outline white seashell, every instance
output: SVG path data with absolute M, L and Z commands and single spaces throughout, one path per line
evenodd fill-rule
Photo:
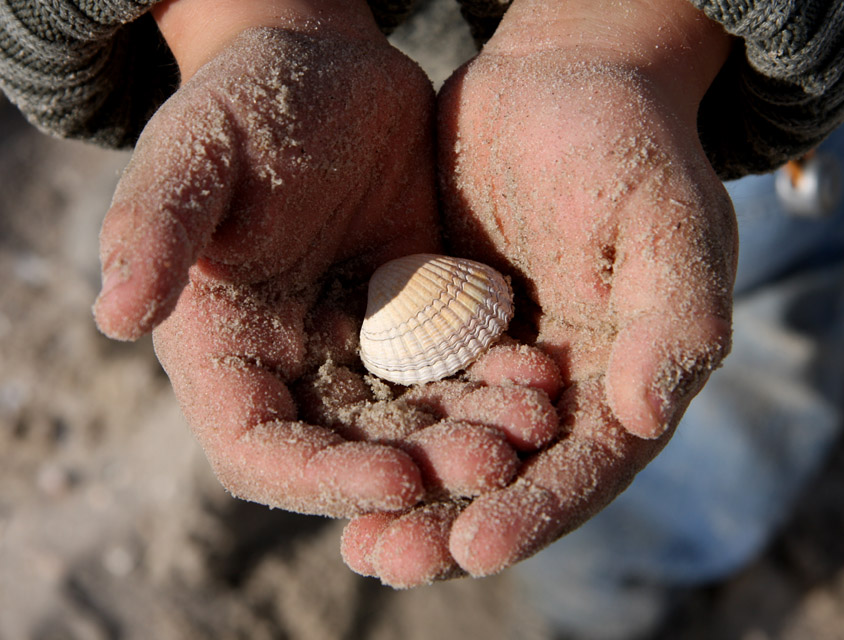
M 415 254 L 391 261 L 378 268 L 370 280 L 367 309 L 360 336 L 360 350 L 363 363 L 370 372 L 389 381 L 407 385 L 437 380 L 453 374 L 469 365 L 504 332 L 514 313 L 511 288 L 503 276 L 489 266 L 470 260 L 429 254 Z

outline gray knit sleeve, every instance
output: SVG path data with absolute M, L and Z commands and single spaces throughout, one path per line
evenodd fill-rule
M 457 0 L 460 6 L 462 15 L 468 24 L 476 45 L 481 46 L 491 37 L 501 19 L 511 4 L 513 0 Z
M 63 137 L 84 139 L 108 147 L 131 147 L 154 112 L 178 86 L 178 67 L 147 10 L 159 0 L 0 0 L 0 88 L 31 122 L 45 132 Z M 414 0 L 368 0 L 381 29 L 388 33 L 410 13 Z
M 710 18 L 722 24 L 727 32 L 739 38 L 736 48 L 702 102 L 698 122 L 702 141 L 710 159 L 723 179 L 768 171 L 809 150 L 844 122 L 844 1 L 834 0 L 690 0 Z
M 702 142 L 713 165 L 723 179 L 729 179 L 752 173 L 766 172 L 811 149 L 844 121 L 844 0 L 689 0 L 736 38 L 736 48 L 702 102 L 698 122 Z M 479 46 L 490 37 L 510 4 L 510 0 L 458 0 Z
M 143 15 L 156 0 L 0 0 L 0 89 L 15 103 L 31 122 L 46 132 L 65 137 L 86 139 L 105 146 L 126 147 L 133 144 L 149 117 L 177 85 L 178 76 L 175 62 L 160 36 L 151 16 Z

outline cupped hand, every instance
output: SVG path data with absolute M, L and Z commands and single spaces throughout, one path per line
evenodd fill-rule
M 344 557 L 351 567 L 397 586 L 410 586 L 464 571 L 476 576 L 492 574 L 540 550 L 605 507 L 665 445 L 688 404 L 729 351 L 732 285 L 736 258 L 736 231 L 731 202 L 702 150 L 695 127 L 697 105 L 726 56 L 727 38 L 688 5 L 669 2 L 673 11 L 645 11 L 624 16 L 594 4 L 516 0 L 489 46 L 448 81 L 439 100 L 439 161 L 449 247 L 457 253 L 488 262 L 514 278 L 518 315 L 512 332 L 533 343 L 560 368 L 564 389 L 557 406 L 563 422 L 563 435 L 534 455 L 523 456 L 517 477 L 505 487 L 464 502 L 452 500 L 399 514 L 371 514 L 352 521 L 344 534 Z M 496 385 L 513 369 L 514 363 L 491 356 L 476 367 L 475 378 Z M 534 381 L 511 376 L 516 387 L 531 388 Z M 587 6 L 585 22 L 570 17 Z
M 360 321 L 366 278 L 382 261 L 410 253 L 439 249 L 433 165 L 433 90 L 423 72 L 378 35 L 375 39 L 355 38 L 311 23 L 304 29 L 256 28 L 244 31 L 192 75 L 150 121 L 121 180 L 100 234 L 104 286 L 94 308 L 98 325 L 108 336 L 131 340 L 153 329 L 156 352 L 170 378 L 188 421 L 223 484 L 236 496 L 307 513 L 346 515 L 372 509 L 399 509 L 415 504 L 424 492 L 420 471 L 407 453 L 379 444 L 347 441 L 333 430 L 302 422 L 290 386 L 326 358 L 354 358 L 355 323 Z

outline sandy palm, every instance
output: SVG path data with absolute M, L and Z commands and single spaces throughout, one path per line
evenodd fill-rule
M 478 576 L 494 573 L 530 555 L 594 515 L 619 493 L 666 443 L 686 407 L 729 350 L 732 283 L 736 256 L 735 222 L 730 202 L 699 145 L 693 117 L 685 120 L 664 103 L 647 78 L 617 64 L 600 64 L 601 52 L 553 50 L 525 55 L 502 54 L 491 47 L 449 79 L 439 103 L 439 149 L 448 243 L 453 250 L 491 263 L 514 277 L 522 316 L 516 325 L 559 365 L 566 389 L 557 407 L 566 433 L 554 445 L 526 460 L 513 483 L 447 513 L 367 516 L 350 524 L 345 537 L 346 561 L 393 584 L 414 584 L 435 577 L 434 564 L 443 574 L 448 563 Z M 416 544 L 396 553 L 396 539 L 413 538 Z
M 411 252 L 437 249 L 438 233 L 433 190 L 431 127 L 433 93 L 422 71 L 393 49 L 337 37 L 258 29 L 246 32 L 232 46 L 196 74 L 156 115 L 144 132 L 105 221 L 101 238 L 105 285 L 95 309 L 99 326 L 110 336 L 132 339 L 156 327 L 154 344 L 189 421 L 220 478 L 231 491 L 246 498 L 298 510 L 336 515 L 366 508 L 400 508 L 414 503 L 421 495 L 420 472 L 405 453 L 373 444 L 347 444 L 334 432 L 300 423 L 288 385 L 306 372 L 310 324 L 330 317 L 319 328 L 341 350 L 351 328 L 325 298 L 334 280 L 354 289 L 383 260 Z
M 303 512 L 337 516 L 412 507 L 426 495 L 472 495 L 501 486 L 514 475 L 518 460 L 510 443 L 550 439 L 557 431 L 557 415 L 546 399 L 542 420 L 525 421 L 518 414 L 543 394 L 528 388 L 499 390 L 510 415 L 477 415 L 487 391 L 465 383 L 433 388 L 415 404 L 376 402 L 363 379 L 355 344 L 367 279 L 376 266 L 393 257 L 439 248 L 433 163 L 433 91 L 422 71 L 385 42 L 369 44 L 332 35 L 258 29 L 244 33 L 230 48 L 199 71 L 152 119 L 120 184 L 102 231 L 102 258 L 106 284 L 95 309 L 100 327 L 115 338 L 134 338 L 153 328 L 157 354 L 169 375 L 189 423 L 223 484 L 236 496 Z

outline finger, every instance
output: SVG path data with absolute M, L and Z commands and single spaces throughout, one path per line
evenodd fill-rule
M 637 471 L 645 466 L 666 442 L 667 435 L 659 440 L 643 440 L 628 433 L 613 417 L 604 400 L 603 380 L 575 384 L 564 394 L 561 409 L 571 420 L 570 433 L 555 445 L 527 462 L 518 480 L 506 489 L 478 497 L 454 523 L 450 539 L 450 551 L 460 566 L 474 576 L 491 575 L 535 553 L 597 513 L 627 486 Z
M 518 480 L 512 486 L 476 499 L 454 523 L 449 540 L 449 550 L 456 563 L 469 574 L 476 577 L 492 575 L 515 563 L 528 557 L 557 537 L 559 526 L 559 504 L 554 494 L 522 480 Z
M 346 368 L 327 363 L 314 375 L 295 385 L 295 397 L 300 406 L 300 415 L 312 423 L 328 426 L 346 438 L 393 445 L 409 453 L 421 470 L 427 490 L 432 495 L 474 496 L 505 485 L 515 475 L 519 458 L 499 430 L 483 426 L 446 420 L 436 424 L 432 415 L 401 400 L 372 402 L 370 392 L 360 375 Z
M 467 497 L 476 496 L 494 489 L 503 487 L 514 477 L 519 465 L 519 459 L 500 431 L 487 427 L 447 420 L 414 433 L 400 448 L 410 454 L 421 470 L 429 494 Z
M 377 571 L 374 564 L 374 549 L 381 535 L 389 525 L 399 518 L 401 514 L 380 513 L 364 514 L 351 520 L 344 529 L 341 541 L 341 554 L 344 561 L 350 569 L 363 576 L 377 576 Z
M 640 316 L 629 324 L 618 334 L 612 349 L 606 374 L 608 402 L 618 420 L 631 433 L 643 438 L 657 438 L 677 423 L 691 400 L 700 390 L 729 351 L 731 329 L 729 321 L 721 318 L 705 315 L 690 317 L 652 316 Z
M 494 346 L 479 358 L 468 371 L 471 380 L 482 382 L 489 386 L 498 386 L 509 384 L 531 387 L 544 391 L 552 402 L 556 400 L 562 386 L 561 372 L 553 359 L 539 349 L 525 345 L 503 344 Z
M 730 342 L 731 294 L 735 269 L 734 218 L 729 202 L 719 185 L 705 201 L 696 193 L 675 186 L 670 197 L 649 206 L 661 206 L 651 225 L 630 224 L 618 249 L 619 261 L 614 270 L 612 298 L 618 330 L 609 358 L 607 372 L 608 402 L 621 422 L 631 433 L 648 438 L 657 437 L 668 428 L 728 353 Z M 630 206 L 645 206 L 637 201 Z
M 179 111 L 177 104 L 171 101 L 150 121 L 120 182 L 110 209 L 105 218 L 100 238 L 103 286 L 94 307 L 97 324 L 104 333 L 116 339 L 134 339 L 149 331 L 168 316 L 188 278 L 188 270 L 210 238 L 226 211 L 236 170 L 233 158 L 234 136 L 225 113 L 212 103 L 201 109 Z
M 415 464 L 408 455 L 396 449 L 371 443 L 343 441 L 341 437 L 331 431 L 297 422 L 274 422 L 257 425 L 241 436 L 205 441 L 205 450 L 222 484 L 236 497 L 302 513 L 335 517 L 348 517 L 375 510 L 392 511 L 406 509 L 416 504 L 423 496 L 421 476 Z
M 376 444 L 347 442 L 335 432 L 296 421 L 297 407 L 282 378 L 284 368 L 265 366 L 259 350 L 248 355 L 215 350 L 219 344 L 227 345 L 229 337 L 217 335 L 212 314 L 200 314 L 195 311 L 209 301 L 196 294 L 192 285 L 185 292 L 176 311 L 154 334 L 156 351 L 170 379 L 188 422 L 223 485 L 237 497 L 301 512 L 337 516 L 347 516 L 369 510 L 392 510 L 406 508 L 416 503 L 424 493 L 420 472 L 407 453 Z M 289 327 L 281 330 L 281 336 L 290 331 Z
M 558 420 L 556 411 L 544 392 L 532 388 L 511 386 L 466 388 L 464 384 L 445 382 L 420 386 L 410 390 L 404 397 L 409 404 L 428 410 L 439 416 L 470 423 L 495 427 L 503 432 L 511 446 L 520 451 L 534 450 L 552 441 L 558 434 Z
M 232 358 L 254 363 L 267 370 L 276 373 L 285 383 L 302 376 L 307 344 L 303 318 L 309 301 L 296 297 L 283 298 L 271 292 L 264 292 L 253 286 L 236 286 L 216 283 L 195 274 L 193 280 L 183 289 L 178 305 L 156 338 L 158 354 L 174 361 L 186 357 L 203 357 L 218 360 Z
M 182 404 L 194 433 L 222 484 L 236 497 L 298 512 L 334 516 L 347 516 L 371 510 L 395 510 L 409 507 L 419 501 L 424 493 L 420 472 L 407 453 L 376 444 L 347 442 L 335 432 L 295 421 L 295 407 L 285 387 L 274 374 L 247 363 L 226 361 L 216 364 L 212 370 L 192 366 L 190 371 L 167 369 L 178 396 L 183 397 L 186 387 L 196 399 Z
M 463 575 L 451 556 L 448 547 L 449 530 L 460 509 L 456 504 L 441 503 L 426 506 L 391 520 L 380 515 L 363 517 L 350 523 L 343 535 L 344 560 L 354 569 L 366 575 L 377 575 L 385 584 L 401 589 L 413 587 Z

